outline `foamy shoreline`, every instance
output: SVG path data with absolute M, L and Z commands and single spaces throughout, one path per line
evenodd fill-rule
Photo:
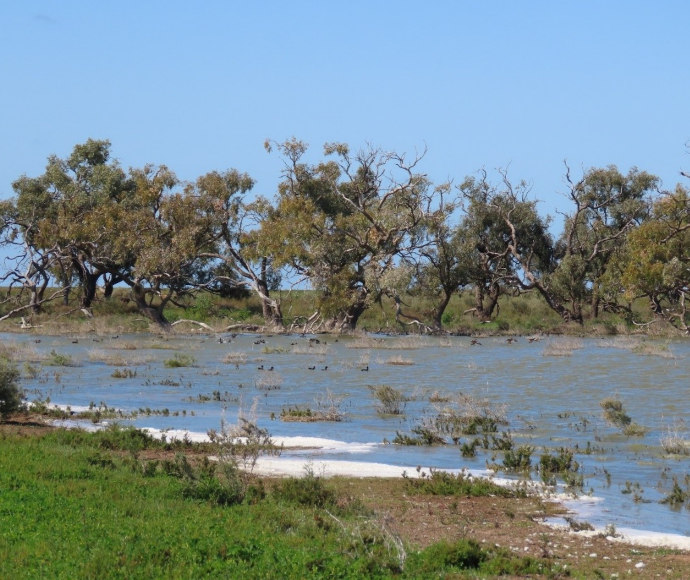
M 259 457 L 254 469 L 255 474 L 273 477 L 299 477 L 305 475 L 308 471 L 322 477 L 393 478 L 406 476 L 414 478 L 428 475 L 433 467 L 416 467 L 348 460 L 326 460 L 315 458 L 295 457 Z M 690 537 L 684 535 L 621 527 L 616 527 L 614 536 L 607 536 L 607 540 L 647 547 L 660 547 L 690 551 Z M 378 443 L 353 443 L 314 437 L 273 437 L 274 444 L 293 451 L 298 450 L 339 451 L 351 453 L 365 453 L 375 447 Z M 185 440 L 195 443 L 209 442 L 209 436 L 205 433 L 193 432 L 182 430 L 163 430 L 151 428 L 141 428 L 141 430 L 158 439 L 177 440 Z M 540 482 L 530 482 L 530 487 L 537 493 L 543 493 L 549 500 L 558 501 L 567 499 L 576 516 L 578 504 L 590 506 L 598 502 L 600 498 L 586 497 L 575 500 L 570 496 L 562 495 L 544 490 Z M 550 527 L 583 536 L 597 536 L 608 532 L 607 528 L 597 527 L 593 530 L 573 531 L 568 524 L 558 520 L 543 522 Z M 499 485 L 514 486 L 515 480 L 494 477 L 490 471 L 452 470 L 441 470 L 453 473 L 465 472 L 474 477 L 486 477 Z M 96 425 L 85 426 L 72 421 L 56 421 L 55 424 L 91 429 L 99 429 Z

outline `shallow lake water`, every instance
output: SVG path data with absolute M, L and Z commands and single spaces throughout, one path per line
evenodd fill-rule
M 292 457 L 367 461 L 400 465 L 411 471 L 417 467 L 483 470 L 491 463 L 502 464 L 503 452 L 478 450 L 475 458 L 463 458 L 457 445 L 427 447 L 390 445 L 397 432 L 408 434 L 425 417 L 432 417 L 462 395 L 504 411 L 508 424 L 500 428 L 511 433 L 515 445 L 533 445 L 532 464 L 536 465 L 545 449 L 554 454 L 561 447 L 575 449 L 584 483 L 580 492 L 592 500 L 580 506 L 582 517 L 594 524 L 690 535 L 690 511 L 659 503 L 672 490 L 674 477 L 686 489 L 690 456 L 666 454 L 660 442 L 672 432 L 688 441 L 690 434 L 690 342 L 621 337 L 597 338 L 548 337 L 532 342 L 520 337 L 512 344 L 504 338 L 482 338 L 476 346 L 467 337 L 367 336 L 358 338 L 290 335 L 184 336 L 53 337 L 34 334 L 0 334 L 3 343 L 16 346 L 19 360 L 34 368 L 34 376 L 24 371 L 22 384 L 30 400 L 50 398 L 51 403 L 77 408 L 102 404 L 127 412 L 140 411 L 135 418 L 123 421 L 137 426 L 203 432 L 221 427 L 221 421 L 236 423 L 240 408 L 276 437 L 320 437 L 333 442 L 320 448 L 285 452 Z M 345 417 L 341 422 L 283 422 L 280 411 L 292 407 L 316 409 L 334 400 Z M 644 435 L 627 437 L 605 420 L 600 401 L 612 397 L 619 400 L 634 423 L 644 427 Z M 370 386 L 390 385 L 407 397 L 404 417 L 381 416 Z M 164 363 L 176 357 L 193 356 L 193 366 L 171 368 Z M 55 357 L 69 357 L 75 366 L 50 366 Z M 115 370 L 130 377 L 116 379 Z

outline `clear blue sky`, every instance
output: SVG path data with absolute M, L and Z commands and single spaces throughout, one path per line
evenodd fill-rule
M 67 157 L 74 145 L 90 138 L 111 139 L 113 154 L 125 168 L 152 163 L 169 165 L 182 179 L 191 180 L 208 171 L 238 168 L 257 179 L 256 192 L 272 197 L 279 179 L 280 160 L 262 149 L 264 140 L 299 137 L 319 151 L 325 141 L 345 141 L 356 149 L 366 144 L 410 154 L 429 148 L 421 168 L 434 181 L 461 180 L 481 168 L 509 167 L 510 177 L 530 181 L 543 214 L 566 208 L 563 159 L 575 170 L 614 163 L 624 172 L 634 165 L 660 176 L 668 189 L 680 180 L 679 170 L 690 170 L 690 48 L 688 44 L 690 1 L 654 1 L 389 1 L 128 1 L 23 0 L 2 2 L 0 9 L 0 127 L 0 199 L 12 195 L 11 182 L 21 175 L 40 175 L 50 154 Z

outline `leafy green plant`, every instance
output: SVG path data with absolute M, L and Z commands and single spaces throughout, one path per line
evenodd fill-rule
M 52 349 L 46 362 L 49 366 L 59 366 L 66 367 L 75 366 L 74 362 L 71 356 L 58 353 L 53 349 Z
M 579 473 L 580 465 L 574 458 L 574 452 L 572 449 L 560 447 L 557 454 L 553 454 L 546 452 L 541 455 L 539 463 L 539 472 L 542 479 L 545 483 L 552 485 L 556 483 L 556 477 L 560 477 L 569 485 L 573 487 L 581 487 L 583 482 L 583 476 Z
M 336 505 L 337 496 L 334 490 L 326 486 L 323 478 L 316 476 L 312 468 L 308 464 L 305 469 L 305 475 L 302 477 L 292 477 L 284 479 L 274 490 L 274 495 L 279 499 L 283 501 L 303 506 L 309 506 L 321 508 L 331 508 Z
M 409 492 L 424 495 L 465 496 L 470 497 L 488 496 L 493 495 L 504 497 L 524 497 L 524 491 L 500 486 L 487 479 L 474 477 L 464 472 L 454 474 L 447 472 L 432 469 L 428 475 L 420 471 L 419 478 L 412 478 L 404 472 L 403 475 Z
M 522 472 L 529 471 L 531 468 L 531 456 L 534 450 L 533 446 L 527 445 L 519 445 L 516 450 L 510 449 L 505 452 L 503 463 L 504 468 L 509 471 Z

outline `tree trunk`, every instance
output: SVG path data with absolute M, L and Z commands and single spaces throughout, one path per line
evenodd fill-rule
M 139 312 L 144 316 L 156 324 L 166 332 L 170 330 L 171 326 L 170 322 L 164 317 L 162 305 L 157 307 L 147 303 L 146 298 L 146 292 L 142 286 L 135 283 L 132 287 L 132 295 Z
M 85 270 L 84 270 L 80 276 L 82 285 L 82 293 L 81 308 L 90 309 L 95 298 L 97 289 L 97 284 L 100 274 L 93 274 Z
M 488 321 L 492 318 L 493 313 L 497 306 L 501 291 L 500 286 L 496 281 L 490 284 L 488 291 L 482 286 L 478 284 L 475 288 L 475 306 L 478 317 L 483 321 Z
M 115 285 L 123 281 L 123 277 L 112 275 L 104 275 L 104 298 L 109 299 L 112 297 Z
M 261 300 L 263 317 L 266 326 L 272 329 L 282 329 L 284 325 L 282 312 L 280 303 L 276 300 L 270 298 L 268 286 L 265 280 L 256 280 L 257 292 Z
M 432 324 L 435 331 L 442 331 L 442 321 L 443 315 L 450 301 L 452 294 L 445 291 L 444 292 L 439 302 L 436 306 L 432 311 Z

